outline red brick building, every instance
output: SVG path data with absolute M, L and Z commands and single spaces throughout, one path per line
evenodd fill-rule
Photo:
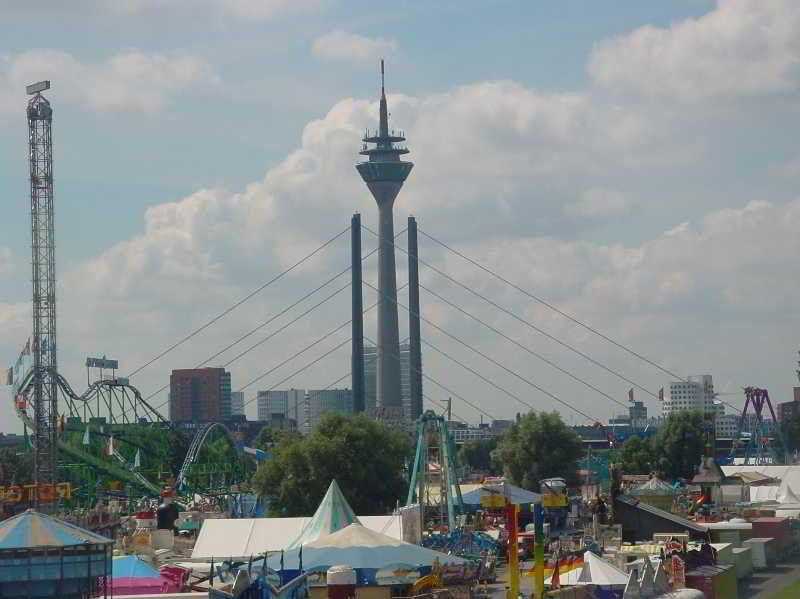
M 223 368 L 201 368 L 199 369 L 180 369 L 172 371 L 170 379 L 170 421 L 208 422 L 229 420 L 231 415 L 231 375 Z

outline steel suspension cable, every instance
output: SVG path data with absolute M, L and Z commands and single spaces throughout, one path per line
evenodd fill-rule
M 588 418 L 593 418 L 586 414 L 560 398 L 554 394 L 548 391 L 492 358 L 483 352 L 452 334 L 427 318 L 411 311 L 408 307 L 396 302 L 398 306 L 419 318 L 445 335 L 471 350 L 492 363 L 558 402 L 572 410 Z M 533 406 L 520 400 L 524 405 L 527 405 L 533 409 Z M 373 286 L 368 283 L 366 284 L 377 291 Z M 428 345 L 433 347 L 430 343 L 423 341 Z M 434 348 L 442 354 L 441 350 Z
M 428 380 L 451 395 L 456 397 L 477 411 L 486 416 L 491 420 L 495 420 L 496 418 L 478 406 L 468 400 L 453 390 L 413 366 L 409 364 L 410 371 L 413 370 L 413 372 L 421 375 L 424 379 Z M 376 342 L 364 336 L 364 339 L 373 345 L 377 346 Z M 399 360 L 399 356 L 395 357 Z
M 555 363 L 519 342 L 512 338 L 493 326 L 430 289 L 419 283 L 419 287 L 423 289 L 428 293 L 494 332 L 512 343 L 516 346 L 541 360 L 552 367 L 610 400 L 624 407 L 628 407 L 626 405 L 587 381 L 559 366 Z
M 422 230 L 418 229 L 419 233 L 449 251 L 458 256 L 537 302 L 554 311 L 574 323 L 589 331 L 617 347 L 674 378 L 681 380 L 687 379 L 663 367 L 657 363 L 627 346 L 613 339 L 591 326 L 581 321 L 550 303 L 505 278 L 459 251 Z
M 300 266 L 318 253 L 326 248 L 350 230 L 349 226 L 342 231 L 331 238 L 296 262 L 288 268 L 278 274 L 224 310 L 195 330 L 170 346 L 166 349 L 139 367 L 129 374 L 128 378 L 132 377 L 175 349 L 221 319 L 262 291 Z
M 474 295 L 551 340 L 559 344 L 615 376 L 637 388 L 651 396 L 658 399 L 658 395 L 641 385 L 595 359 L 564 341 L 554 336 L 514 313 L 487 297 L 481 294 L 470 287 L 454 278 L 440 269 L 417 257 L 418 262 L 429 268 L 441 276 L 461 287 L 470 293 Z M 377 236 L 377 234 L 366 226 L 362 225 L 364 229 Z M 400 246 L 395 246 L 407 255 L 409 253 Z

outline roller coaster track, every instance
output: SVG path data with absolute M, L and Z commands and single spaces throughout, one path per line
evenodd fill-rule
M 84 463 L 117 479 L 133 485 L 148 492 L 158 494 L 160 489 L 140 473 L 118 451 L 114 450 L 113 454 L 121 466 L 95 456 L 61 440 L 57 444 L 58 449 L 71 457 Z M 81 417 L 79 406 L 89 407 L 88 413 L 93 416 L 89 403 L 105 387 L 123 388 L 131 392 L 137 405 L 143 407 L 142 416 L 149 416 L 151 420 L 158 420 L 172 426 L 168 421 L 142 398 L 140 392 L 134 387 L 117 379 L 111 380 L 101 380 L 91 384 L 81 396 L 77 394 L 62 375 L 56 374 L 57 383 L 66 397 L 70 416 Z M 27 426 L 35 431 L 33 419 L 15 403 L 15 410 L 19 419 Z M 30 371 L 19 386 L 21 393 L 26 393 L 33 381 L 33 371 Z
M 222 423 L 214 422 L 205 424 L 198 429 L 186 454 L 184 461 L 177 478 L 176 486 L 178 490 L 183 490 L 187 487 L 189 470 L 196 460 L 202 448 L 210 434 L 216 427 L 223 431 L 233 447 L 237 448 L 230 432 Z
M 132 484 L 149 492 L 158 494 L 160 489 L 138 472 L 115 450 L 114 456 L 123 464 L 125 468 L 116 466 L 113 462 L 101 459 L 72 445 L 60 440 L 57 445 L 59 450 L 73 458 L 82 462 L 119 480 Z M 18 409 L 16 414 L 27 426 L 33 429 L 33 421 L 28 414 Z

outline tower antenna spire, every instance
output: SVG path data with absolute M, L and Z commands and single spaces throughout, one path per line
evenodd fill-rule
M 382 96 L 385 92 L 385 85 L 384 64 L 384 59 L 381 59 L 380 63 L 381 73 L 381 80 Z

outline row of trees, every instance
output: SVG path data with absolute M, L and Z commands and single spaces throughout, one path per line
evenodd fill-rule
M 324 495 L 331 480 L 335 479 L 356 513 L 366 515 L 387 513 L 395 507 L 399 498 L 403 498 L 406 490 L 405 465 L 411 453 L 411 446 L 406 435 L 386 427 L 360 414 L 349 416 L 332 413 L 325 416 L 311 434 L 304 436 L 294 433 L 262 431 L 255 443 L 270 453 L 270 458 L 257 471 L 252 480 L 254 489 L 268 499 L 271 514 L 275 516 L 301 516 L 313 513 Z
M 617 460 L 623 472 L 629 474 L 649 474 L 654 473 L 661 478 L 692 478 L 703 453 L 705 443 L 702 413 L 689 411 L 670 414 L 667 418 L 664 425 L 655 437 L 645 439 L 635 436 L 625 442 Z
M 252 444 L 270 453 L 270 459 L 258 469 L 252 480 L 254 489 L 267 498 L 273 515 L 296 516 L 313 513 L 332 479 L 336 480 L 355 511 L 361 514 L 381 514 L 394 508 L 398 500 L 402 501 L 407 490 L 406 469 L 412 459 L 414 447 L 407 436 L 360 415 L 328 414 L 310 435 L 302 436 L 296 433 L 263 429 Z M 576 482 L 576 462 L 582 454 L 581 440 L 571 427 L 565 425 L 557 413 L 537 412 L 521 416 L 506 435 L 499 439 L 466 443 L 458 453 L 462 464 L 492 474 L 503 474 L 513 483 L 528 489 L 537 489 L 539 479 L 562 476 L 570 483 Z

